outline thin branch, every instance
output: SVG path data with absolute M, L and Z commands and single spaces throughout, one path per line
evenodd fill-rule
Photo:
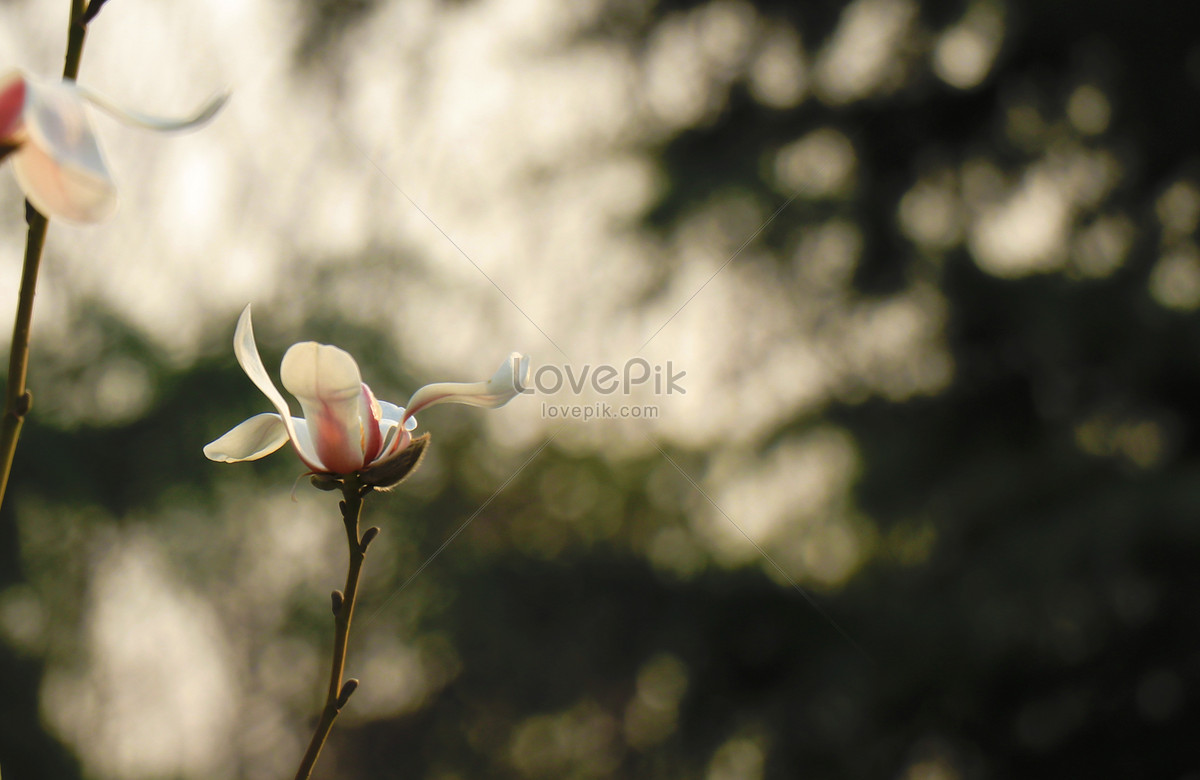
M 89 24 L 93 21 L 108 0 L 92 0 L 88 4 L 86 9 L 81 17 L 81 23 L 85 26 Z
M 374 534 L 367 533 L 360 539 L 358 530 L 363 498 L 371 489 L 360 484 L 357 479 L 349 478 L 342 485 L 344 499 L 340 504 L 347 537 L 349 561 L 345 590 L 339 593 L 335 591 L 332 600 L 335 617 L 335 635 L 329 683 L 326 699 L 319 721 L 295 776 L 295 780 L 308 780 L 338 714 L 358 685 L 358 680 L 352 679 L 343 681 L 344 668 L 350 628 L 354 610 L 359 580 L 366 550 Z
M 3 505 L 21 430 L 32 405 L 32 395 L 26 387 L 34 301 L 38 276 L 48 227 L 48 218 L 26 201 L 27 240 L 11 347 L 3 418 L 0 424 L 0 506 Z M 71 0 L 67 47 L 64 61 L 63 78 L 75 80 L 78 75 L 86 33 L 84 0 Z M 93 0 L 93 4 L 102 4 L 103 0 Z

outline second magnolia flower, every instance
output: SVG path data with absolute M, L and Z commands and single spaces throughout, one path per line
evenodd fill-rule
M 300 401 L 304 418 L 292 417 L 287 403 L 270 378 L 256 349 L 251 320 L 251 307 L 247 305 L 239 320 L 233 344 L 238 362 L 255 385 L 266 395 L 278 413 L 265 413 L 249 418 L 204 448 L 205 456 L 220 463 L 256 460 L 291 442 L 302 462 L 315 474 L 345 475 L 379 465 L 399 455 L 412 442 L 411 431 L 416 427 L 415 412 L 439 403 L 458 403 L 491 408 L 502 406 L 518 394 L 518 388 L 527 382 L 529 358 L 513 352 L 488 381 L 472 383 L 442 383 L 425 386 L 412 395 L 406 408 L 377 399 L 363 380 L 354 357 L 337 347 L 310 342 L 295 343 L 284 355 L 281 370 L 282 385 Z
M 122 108 L 95 92 L 71 80 L 56 82 L 41 81 L 19 71 L 0 75 L 0 159 L 12 154 L 14 172 L 21 188 L 32 205 L 45 215 L 83 223 L 99 221 L 109 215 L 116 206 L 116 188 L 102 154 L 86 111 L 86 104 L 90 104 L 128 124 L 159 131 L 182 130 L 200 125 L 212 118 L 229 97 L 226 93 L 213 98 L 193 116 L 177 119 L 157 118 Z

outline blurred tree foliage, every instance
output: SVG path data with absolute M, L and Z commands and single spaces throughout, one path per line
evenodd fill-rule
M 862 654 L 800 596 L 753 567 L 680 578 L 656 570 L 645 553 L 652 530 L 686 524 L 685 508 L 667 509 L 651 495 L 661 458 L 615 462 L 549 449 L 534 459 L 406 594 L 421 605 L 404 630 L 434 638 L 454 669 L 422 706 L 406 714 L 340 723 L 318 777 L 431 777 L 1178 777 L 1200 769 L 1190 742 L 1199 707 L 1200 495 L 1196 394 L 1200 387 L 1200 330 L 1191 304 L 1161 267 L 1166 244 L 1195 236 L 1167 236 L 1161 201 L 1175 182 L 1196 180 L 1200 54 L 1192 30 L 1165 10 L 1114 0 L 991 3 L 1003 19 L 1002 44 L 983 82 L 958 89 L 933 74 L 931 40 L 979 4 L 923 0 L 914 26 L 928 35 L 907 42 L 890 89 L 847 101 L 808 98 L 793 107 L 772 107 L 755 95 L 745 74 L 733 79 L 714 116 L 663 141 L 656 153 L 670 182 L 647 223 L 665 232 L 696 207 L 733 193 L 774 210 L 786 200 L 763 159 L 816 128 L 833 127 L 850 141 L 858 162 L 851 194 L 836 199 L 798 198 L 759 239 L 785 267 L 808 226 L 837 217 L 853 221 L 864 240 L 854 284 L 864 298 L 931 280 L 948 304 L 945 333 L 955 367 L 951 384 L 938 395 L 835 403 L 823 415 L 853 434 L 862 462 L 854 497 L 877 531 L 881 551 L 845 585 L 814 597 L 864 650 Z M 67 510 L 96 505 L 117 519 L 186 498 L 204 507 L 219 476 L 199 462 L 199 445 L 262 405 L 227 356 L 179 371 L 160 364 L 111 316 L 104 355 L 136 355 L 154 370 L 154 402 L 138 420 L 100 427 L 55 427 L 36 417 L 26 431 L 0 538 L 0 589 L 47 580 L 22 553 L 13 509 L 33 499 Z M 904 196 L 922 177 L 984 161 L 1014 180 L 1058 144 L 1105 150 L 1120 168 L 1119 183 L 1071 225 L 1079 233 L 1102 215 L 1120 215 L 1133 236 L 1118 268 L 1092 275 L 1071 264 L 1009 278 L 986 271 L 963 239 L 932 247 L 906 235 L 897 216 Z M 367 573 L 394 589 L 481 504 L 473 429 L 465 425 L 433 436 L 445 475 L 432 495 L 404 502 L 404 492 L 367 506 L 368 521 L 401 538 L 392 563 L 369 559 Z M 76 760 L 36 723 L 40 657 L 0 643 L 0 757 L 7 777 L 78 778 Z M 659 27 L 709 3 L 611 1 L 590 34 L 640 50 Z M 759 2 L 760 34 L 794 29 L 808 53 L 827 45 L 843 10 L 837 3 Z M 369 16 L 370 3 L 314 3 L 305 62 Z M 1100 91 L 1112 118 L 1096 132 L 1070 132 L 1070 100 L 1085 85 Z M 288 630 L 326 648 L 325 616 L 297 599 Z M 567 516 L 546 509 L 546 486 L 568 491 L 585 484 L 593 501 Z M 370 353 L 371 333 L 338 333 L 338 342 L 357 354 Z M 711 454 L 678 451 L 670 455 L 699 477 Z M 254 466 L 259 479 L 287 482 L 292 464 Z M 1043 129 L 1023 135 L 1012 123 L 1035 116 Z M 779 432 L 811 424 L 806 415 Z

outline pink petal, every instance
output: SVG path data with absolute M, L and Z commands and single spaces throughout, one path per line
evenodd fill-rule
M 70 87 L 62 84 L 40 83 L 26 79 L 25 104 L 22 116 L 28 139 L 14 156 L 14 172 L 23 191 L 37 209 L 48 215 L 78 222 L 96 222 L 112 213 L 116 205 L 116 191 L 86 115 L 83 104 Z
M 362 385 L 360 372 L 352 356 L 339 348 L 314 342 L 303 342 L 292 346 L 285 355 L 281 369 L 281 379 L 284 387 L 300 401 L 317 454 L 327 471 L 339 474 L 351 473 L 364 466 L 362 419 L 360 408 L 362 401 Z
M 378 456 L 383 445 L 383 432 L 381 426 L 381 421 L 383 414 L 381 406 L 368 386 L 363 382 L 362 387 L 362 402 L 360 406 L 360 425 L 362 432 L 362 439 L 361 446 L 364 463 L 370 463 Z
M 25 105 L 26 87 L 24 78 L 20 73 L 14 71 L 0 79 L 0 143 L 12 143 L 16 141 L 11 137 L 20 127 L 22 120 L 22 113 Z

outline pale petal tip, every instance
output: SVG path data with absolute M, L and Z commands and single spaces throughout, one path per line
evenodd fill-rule
M 508 361 L 513 370 L 513 383 L 518 392 L 522 392 L 529 383 L 530 371 L 530 357 L 518 352 L 512 352 Z
M 212 119 L 229 101 L 232 96 L 232 92 L 227 89 L 212 97 L 202 108 L 184 127 L 194 127 L 205 123 Z
M 226 90 L 212 97 L 197 111 L 189 116 L 178 119 L 153 116 L 122 107 L 101 94 L 83 85 L 71 81 L 65 82 L 75 94 L 117 119 L 127 124 L 161 132 L 171 132 L 196 128 L 212 119 L 230 99 L 231 92 Z
M 518 352 L 512 352 L 505 362 L 500 366 L 487 385 L 488 394 L 494 396 L 493 402 L 488 405 L 493 408 L 497 408 L 506 404 L 524 391 L 528 383 L 530 364 L 530 358 Z
M 256 460 L 277 450 L 288 441 L 289 435 L 279 414 L 263 413 L 249 418 L 203 448 L 204 455 L 210 460 L 223 463 L 232 463 Z
M 529 357 L 513 351 L 497 369 L 491 378 L 486 381 L 471 383 L 440 383 L 428 385 L 417 390 L 406 405 L 405 417 L 410 417 L 425 408 L 442 403 L 456 403 L 485 408 L 497 408 L 506 404 L 518 395 L 527 392 L 526 387 L 529 371 Z
M 214 448 L 211 443 L 203 448 L 203 452 L 206 458 L 212 461 L 222 463 L 230 463 L 239 462 L 239 459 L 233 457 Z
M 256 346 L 253 333 L 252 318 L 252 304 L 247 303 L 239 316 L 235 330 L 234 342 L 235 346 L 235 353 L 239 351 L 239 346 L 243 341 L 243 337 L 248 335 L 249 344 Z

